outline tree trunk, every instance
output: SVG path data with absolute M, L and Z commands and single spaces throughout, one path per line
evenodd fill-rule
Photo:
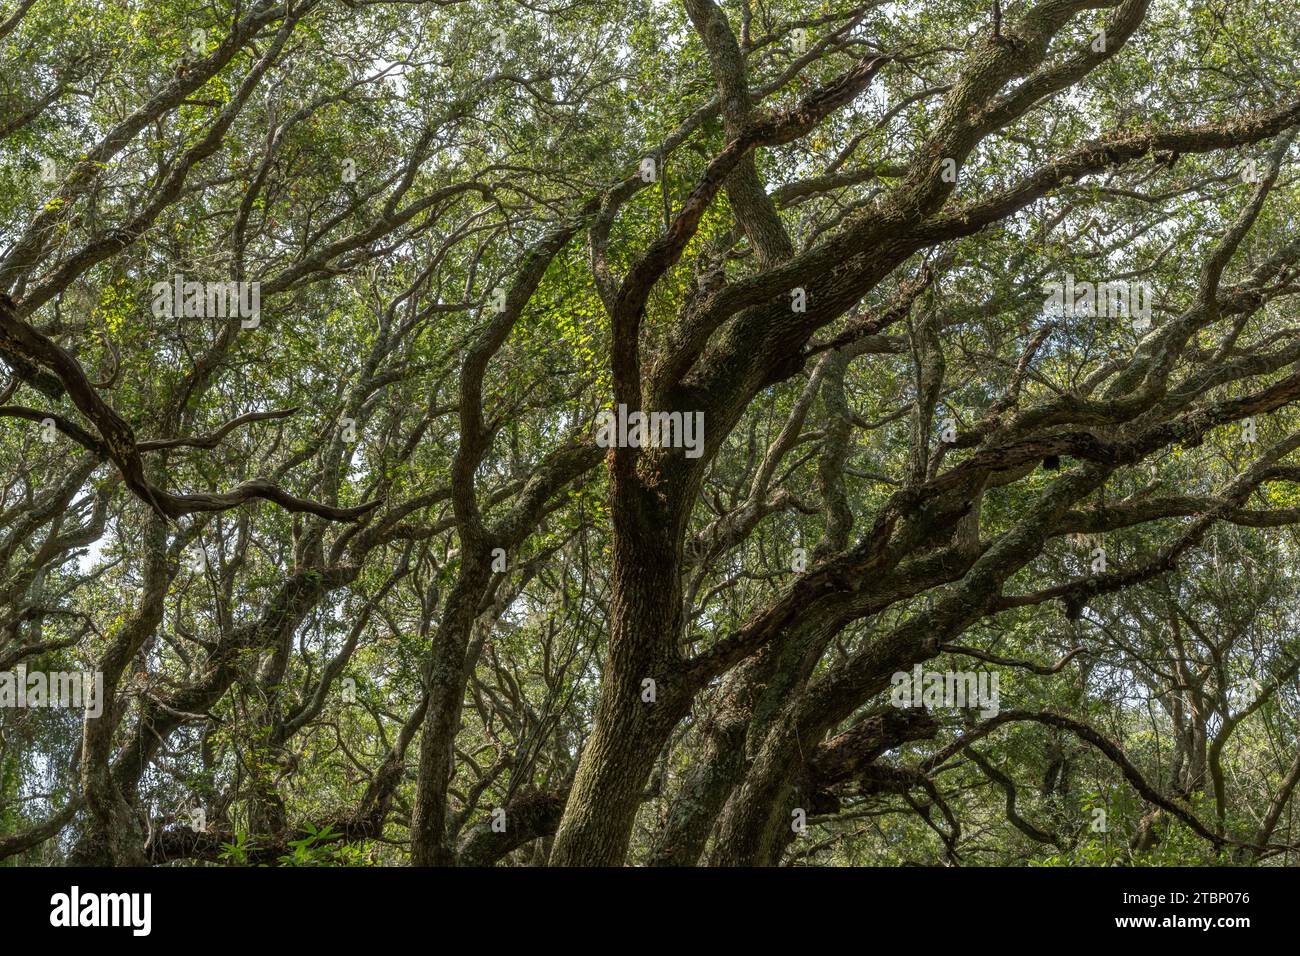
M 592 732 L 582 753 L 572 791 L 557 833 L 550 862 L 556 866 L 621 865 L 624 861 L 642 794 L 656 758 L 672 730 L 689 707 L 691 695 L 678 681 L 681 660 L 677 645 L 682 625 L 681 546 L 684 523 L 680 508 L 669 508 L 655 492 L 638 488 L 628 495 L 618 495 L 616 486 L 611 489 L 614 534 L 611 621 L 607 658 Z
M 445 839 L 448 791 L 453 769 L 455 736 L 459 726 L 466 676 L 468 643 L 483 591 L 491 574 L 490 564 L 465 553 L 460 573 L 434 637 L 429 667 L 426 674 L 428 701 L 423 718 L 416 795 L 411 828 L 411 866 L 452 866 L 456 855 Z

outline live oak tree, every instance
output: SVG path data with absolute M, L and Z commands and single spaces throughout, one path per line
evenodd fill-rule
M 1300 719 L 1297 554 L 1300 363 L 1297 150 L 1300 31 L 1278 4 L 1147 0 L 885 3 L 363 0 L 231 3 L 11 0 L 0 12 L 0 672 L 91 672 L 104 676 L 102 717 L 66 708 L 0 707 L 0 858 L 27 862 L 492 865 L 1073 864 L 1295 861 Z M 996 707 L 898 707 L 891 691 L 915 671 L 999 676 Z M 703 424 L 702 444 L 595 440 L 605 414 L 635 412 Z M 257 291 L 257 313 L 210 306 L 226 285 Z M 159 308 L 176 282 L 199 290 Z

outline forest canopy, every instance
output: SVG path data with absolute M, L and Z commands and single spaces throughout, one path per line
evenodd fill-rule
M 1288 5 L 1257 0 L 924 0 L 0 0 L 0 859 L 11 865 L 1285 866 L 1300 861 L 1300 575 L 1300 322 L 1300 27 Z

